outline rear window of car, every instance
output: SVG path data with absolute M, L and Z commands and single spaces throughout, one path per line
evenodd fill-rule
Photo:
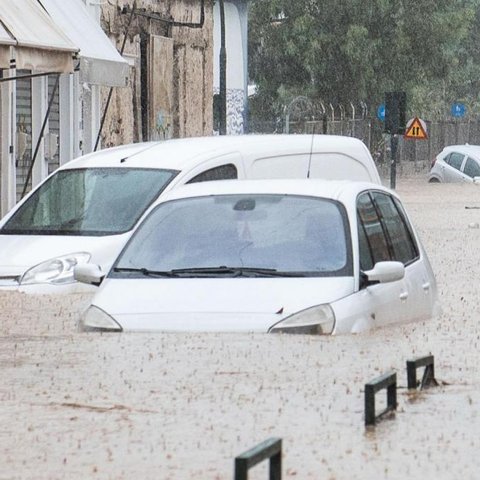
M 157 169 L 113 168 L 62 169 L 52 176 L 34 192 L 6 223 L 0 231 L 1 234 L 38 235 L 109 235 L 122 233 L 131 229 L 146 209 L 159 195 L 178 172 L 169 170 Z
M 446 156 L 444 161 L 454 168 L 458 170 L 460 170 L 465 155 L 457 152 L 453 152 Z

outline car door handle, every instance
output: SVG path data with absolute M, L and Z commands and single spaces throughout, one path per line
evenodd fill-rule
M 422 288 L 426 291 L 428 291 L 430 288 L 430 282 L 426 282 L 422 284 Z
M 402 292 L 399 297 L 400 297 L 400 298 L 402 301 L 407 300 L 408 296 L 408 292 Z

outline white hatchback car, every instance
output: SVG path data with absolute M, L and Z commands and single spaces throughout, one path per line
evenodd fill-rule
M 331 334 L 361 331 L 382 325 L 426 319 L 432 316 L 437 302 L 436 282 L 427 256 L 396 194 L 380 185 L 361 182 L 309 180 L 218 181 L 186 186 L 168 192 L 138 227 L 105 278 L 100 269 L 91 264 L 77 266 L 73 272 L 78 281 L 101 286 L 80 321 L 80 331 L 243 331 Z
M 369 151 L 360 140 L 348 137 L 321 135 L 248 135 L 177 139 L 154 143 L 142 143 L 108 149 L 73 160 L 57 170 L 3 218 L 0 224 L 0 287 L 38 293 L 65 293 L 78 289 L 73 280 L 73 265 L 89 262 L 101 265 L 104 272 L 108 270 L 140 220 L 159 196 L 180 185 L 212 180 L 256 178 L 345 178 L 370 181 L 380 183 L 378 172 Z
M 428 181 L 432 183 L 439 182 L 466 182 L 468 183 L 480 181 L 480 146 L 476 145 L 466 145 L 453 145 L 444 148 L 441 153 L 437 155 L 432 164 L 431 170 L 428 177 Z

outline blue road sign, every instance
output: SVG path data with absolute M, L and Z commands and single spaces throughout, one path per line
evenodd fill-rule
M 457 117 L 462 117 L 464 116 L 466 112 L 466 108 L 464 104 L 462 103 L 453 103 L 451 107 L 451 112 L 452 116 Z
M 385 104 L 381 104 L 377 109 L 377 118 L 382 121 L 385 121 Z

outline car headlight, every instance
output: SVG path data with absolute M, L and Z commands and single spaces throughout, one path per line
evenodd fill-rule
M 270 328 L 269 332 L 274 333 L 310 334 L 315 334 L 319 335 L 324 334 L 330 334 L 333 332 L 335 324 L 335 316 L 333 310 L 329 304 L 324 304 L 305 309 L 290 316 Z
M 84 252 L 78 252 L 54 258 L 41 263 L 31 268 L 24 273 L 20 280 L 20 284 L 23 285 L 45 283 L 60 285 L 75 282 L 73 275 L 73 270 L 76 265 L 81 263 L 85 263 L 89 261 L 91 254 Z
M 90 306 L 86 311 L 80 318 L 79 327 L 80 331 L 86 332 L 90 331 L 111 332 L 117 332 L 122 331 L 122 327 L 109 315 L 103 310 L 95 306 Z

